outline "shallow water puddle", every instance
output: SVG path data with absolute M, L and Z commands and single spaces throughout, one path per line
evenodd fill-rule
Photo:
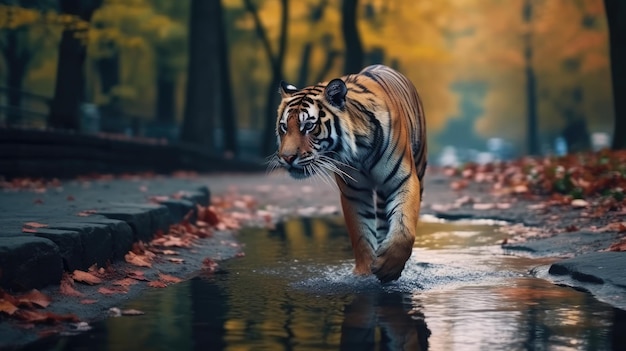
M 550 261 L 506 255 L 499 245 L 504 237 L 493 223 L 467 222 L 443 223 L 433 220 L 422 223 L 412 257 L 399 281 L 384 285 L 372 278 L 359 278 L 352 275 L 351 247 L 341 218 L 296 220 L 280 224 L 276 230 L 247 229 L 238 236 L 246 246 L 246 257 L 222 263 L 224 272 L 210 277 L 200 277 L 162 289 L 148 291 L 141 299 L 129 302 L 128 307 L 147 312 L 144 316 L 109 319 L 95 325 L 92 331 L 73 337 L 58 337 L 39 345 L 37 349 L 144 350 L 369 350 L 617 350 L 626 346 L 626 313 L 599 302 L 589 295 L 569 288 L 556 286 L 527 274 L 531 269 Z

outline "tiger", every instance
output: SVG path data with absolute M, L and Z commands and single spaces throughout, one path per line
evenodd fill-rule
M 330 181 L 334 178 L 340 193 L 341 206 L 354 255 L 355 265 L 353 271 L 355 275 L 374 275 L 383 283 L 399 279 L 412 252 L 423 192 L 423 179 L 427 164 L 426 124 L 422 103 L 415 87 L 407 77 L 392 68 L 382 65 L 371 65 L 356 74 L 350 74 L 300 89 L 281 80 L 279 88 L 281 100 L 278 107 L 276 129 L 278 148 L 272 159 L 273 168 L 284 168 L 293 178 L 302 179 L 317 175 Z

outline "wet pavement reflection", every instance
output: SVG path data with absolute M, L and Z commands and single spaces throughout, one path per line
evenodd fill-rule
M 382 285 L 372 277 L 361 278 L 351 275 L 352 263 L 349 242 L 341 218 L 293 220 L 279 225 L 275 230 L 247 229 L 238 236 L 245 245 L 246 256 L 223 263 L 219 274 L 203 276 L 162 289 L 151 290 L 125 307 L 145 311 L 144 316 L 113 318 L 95 324 L 93 330 L 76 336 L 60 336 L 32 345 L 28 349 L 82 350 L 428 350 L 626 350 L 626 313 L 595 300 L 591 295 L 534 278 L 528 272 L 535 267 L 548 264 L 549 260 L 507 255 L 499 246 L 503 236 L 492 223 L 467 222 L 443 223 L 432 221 L 421 224 L 413 255 L 400 281 Z

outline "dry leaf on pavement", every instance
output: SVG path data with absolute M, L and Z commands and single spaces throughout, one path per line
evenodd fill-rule
M 101 284 L 103 280 L 93 274 L 88 272 L 78 270 L 74 270 L 72 274 L 72 279 L 73 277 L 74 281 L 85 283 L 90 285 L 94 285 Z

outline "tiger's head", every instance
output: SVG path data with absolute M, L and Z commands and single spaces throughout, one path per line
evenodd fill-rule
M 345 159 L 344 126 L 341 121 L 347 113 L 346 108 L 346 97 L 348 90 L 343 80 L 335 79 L 327 83 L 299 89 L 282 81 L 279 88 L 282 99 L 278 109 L 276 129 L 278 148 L 274 158 L 274 167 L 280 166 L 284 168 L 295 178 L 306 178 L 316 174 L 343 173 L 338 167 Z

